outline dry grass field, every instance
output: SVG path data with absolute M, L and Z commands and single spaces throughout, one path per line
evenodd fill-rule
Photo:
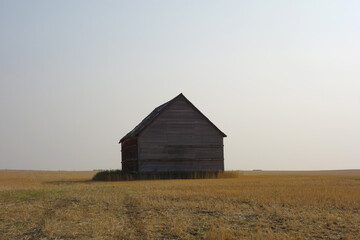
M 2 171 L 0 173 L 0 239 L 214 239 L 360 239 L 360 172 L 356 171 L 305 173 L 290 172 L 286 173 L 266 172 L 241 172 L 238 178 L 197 180 L 171 180 L 116 182 L 89 182 L 95 172 Z

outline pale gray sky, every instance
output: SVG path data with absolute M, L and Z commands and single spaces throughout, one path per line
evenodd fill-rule
M 181 92 L 228 136 L 225 140 L 225 166 L 226 170 L 245 169 L 265 169 L 292 170 L 360 168 L 360 1 L 207 1 L 36 1 L 0 0 L 0 169 L 86 170 L 120 168 L 120 146 L 117 142 L 157 106 L 171 99 Z

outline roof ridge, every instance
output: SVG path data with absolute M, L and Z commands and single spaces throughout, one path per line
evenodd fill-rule
M 172 102 L 176 99 L 181 96 L 185 96 L 181 93 L 174 98 L 164 103 L 157 107 L 148 115 L 132 130 L 128 133 L 122 138 L 120 139 L 119 143 L 120 143 L 127 138 L 136 136 L 152 122 L 153 122 L 158 115 L 168 106 L 169 106 L 171 102 Z
M 119 143 L 120 143 L 126 139 L 131 137 L 135 137 L 137 136 L 149 125 L 173 102 L 180 97 L 182 97 L 198 112 L 216 129 L 226 138 L 226 134 L 225 134 L 214 124 L 199 110 L 181 93 L 175 97 L 167 102 L 164 103 L 157 107 L 148 115 L 132 130 L 128 133 L 122 138 L 120 139 Z

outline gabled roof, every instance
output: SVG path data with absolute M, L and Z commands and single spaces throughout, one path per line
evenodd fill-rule
M 119 143 L 120 143 L 126 139 L 132 137 L 136 137 L 147 127 L 169 106 L 175 101 L 179 98 L 183 98 L 184 99 L 198 112 L 224 137 L 226 137 L 226 134 L 225 134 L 219 129 L 203 114 L 181 93 L 180 94 L 171 100 L 161 105 L 156 108 L 144 119 L 131 131 L 124 136 L 124 137 L 120 139 Z

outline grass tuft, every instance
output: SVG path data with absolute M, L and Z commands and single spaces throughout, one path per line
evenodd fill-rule
M 222 171 L 191 171 L 187 172 L 183 171 L 156 172 L 142 172 L 144 173 L 127 172 L 120 170 L 107 170 L 96 173 L 92 180 L 95 181 L 123 181 L 146 180 L 153 180 L 176 179 L 206 179 L 229 178 L 235 178 L 239 176 L 239 173 L 235 171 L 224 172 Z

